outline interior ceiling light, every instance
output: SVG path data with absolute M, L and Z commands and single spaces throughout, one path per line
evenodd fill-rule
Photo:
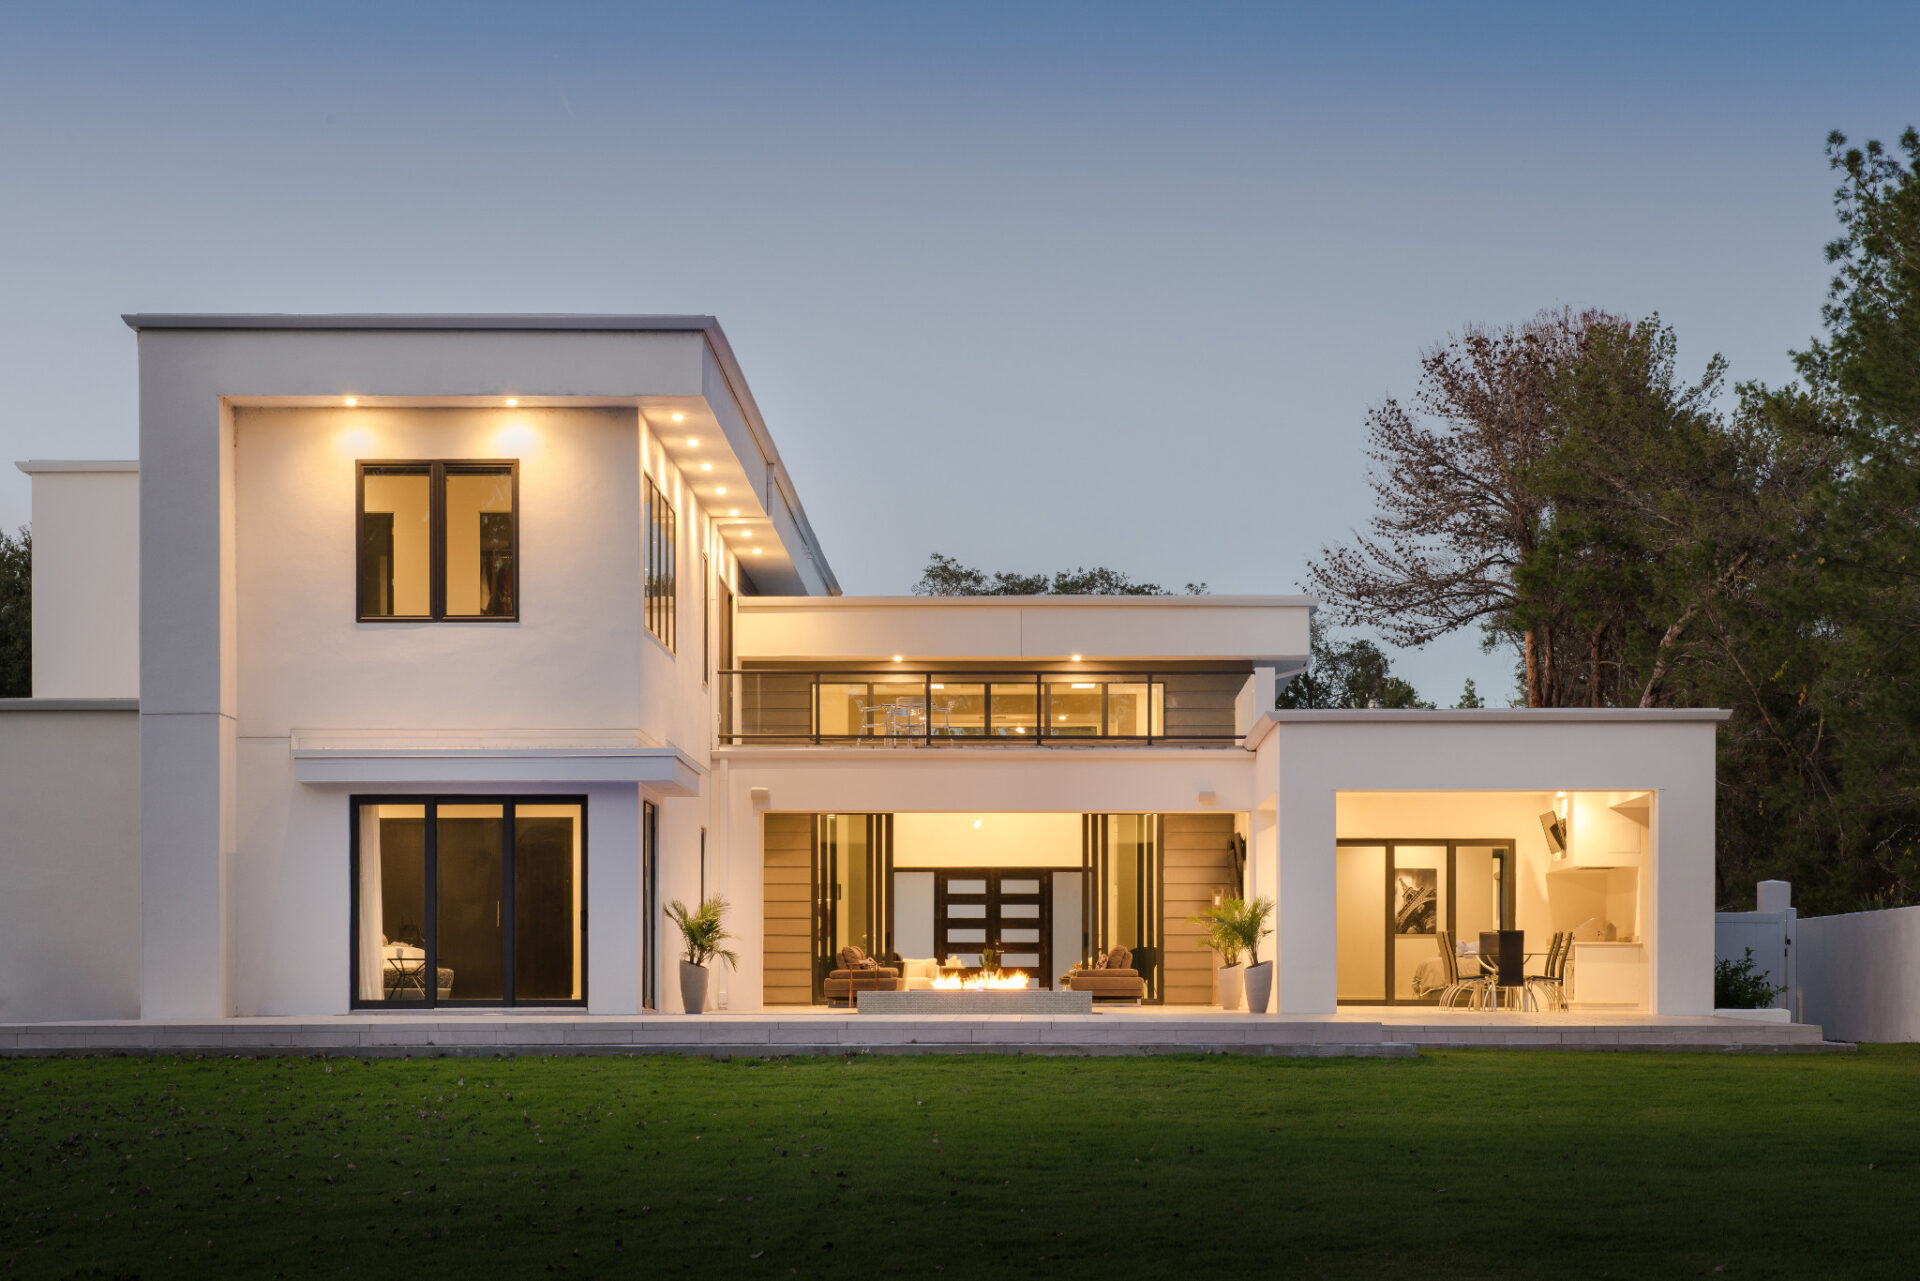
M 698 448 L 700 442 L 699 442 L 698 438 L 688 438 L 686 442 L 687 448 Z
M 518 407 L 520 401 L 516 398 L 507 398 L 504 404 L 508 407 Z
M 678 422 L 684 421 L 684 413 L 676 412 L 671 415 L 671 421 Z
M 717 495 L 724 496 L 728 490 L 723 486 L 717 486 L 713 492 Z
M 1068 718 L 1063 714 L 1057 715 L 1056 720 L 1059 722 L 1063 722 Z
M 344 404 L 348 407 L 352 407 L 357 406 L 358 402 L 357 397 L 349 396 L 344 399 Z
M 740 510 L 736 508 L 734 509 L 729 509 L 729 515 L 736 517 L 740 515 Z
M 1071 661 L 1076 662 L 1082 661 L 1082 655 L 1076 653 L 1071 655 Z
M 903 661 L 903 656 L 899 654 L 892 655 L 892 661 L 897 663 Z
M 1074 683 L 1069 687 L 1074 690 L 1092 690 L 1097 688 L 1097 684 L 1088 682 L 1090 683 Z
M 700 469 L 704 472 L 711 472 L 713 468 L 711 463 L 700 463 Z
M 982 828 L 982 820 L 975 819 L 972 824 L 973 828 L 978 829 Z
M 759 555 L 763 554 L 763 549 L 759 547 L 755 547 L 751 549 L 751 553 L 755 555 Z

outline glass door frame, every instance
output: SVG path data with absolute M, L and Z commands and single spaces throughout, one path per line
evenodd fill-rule
M 864 925 L 870 939 L 878 941 L 870 956 L 880 961 L 894 951 L 894 927 L 892 907 L 893 853 L 893 814 L 884 812 L 850 812 L 814 813 L 811 837 L 811 893 L 813 925 L 812 1003 L 827 1004 L 823 985 L 829 973 L 838 966 L 836 940 L 839 930 L 838 890 L 848 869 L 842 867 L 842 852 L 835 825 L 838 820 L 862 820 L 864 825 L 864 869 L 869 887 Z
M 1490 847 L 1498 851 L 1502 861 L 1500 928 L 1514 928 L 1517 908 L 1516 878 L 1517 844 L 1512 838 L 1338 838 L 1335 847 L 1381 848 L 1384 852 L 1384 876 L 1382 904 L 1386 922 L 1384 998 L 1378 999 L 1354 998 L 1337 999 L 1336 1005 L 1373 1006 L 1385 1005 L 1416 1006 L 1433 1004 L 1425 998 L 1399 998 L 1394 995 L 1396 986 L 1395 943 L 1396 935 L 1393 929 L 1395 849 L 1400 846 L 1432 849 L 1446 848 L 1446 910 L 1443 927 L 1449 934 L 1456 934 L 1457 855 L 1460 848 Z M 1336 936 L 1336 967 L 1338 963 L 1338 941 Z
M 1142 821 L 1145 833 L 1141 856 L 1134 873 L 1139 935 L 1132 951 L 1151 946 L 1154 962 L 1143 975 L 1147 988 L 1145 1004 L 1160 1004 L 1165 891 L 1162 852 L 1164 844 L 1164 815 L 1159 813 L 1103 812 L 1082 814 L 1082 964 L 1091 964 L 1112 947 L 1113 925 L 1107 905 L 1112 873 L 1111 820 L 1126 816 Z
M 435 793 L 431 794 L 354 794 L 348 797 L 350 894 L 349 931 L 349 979 L 350 1009 L 397 1010 L 532 1008 L 585 1008 L 589 989 L 589 864 L 588 798 L 584 795 Z M 514 990 L 514 822 L 516 806 L 523 805 L 578 805 L 580 817 L 580 921 L 580 997 L 571 999 L 517 999 Z M 502 999 L 493 1000 L 438 999 L 437 810 L 442 805 L 500 805 L 502 830 Z M 426 909 L 423 913 L 425 987 L 421 1000 L 364 999 L 360 997 L 360 812 L 365 805 L 417 805 L 423 807 L 424 838 L 423 877 Z

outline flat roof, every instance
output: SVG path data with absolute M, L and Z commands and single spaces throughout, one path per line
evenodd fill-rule
M 780 596 L 741 597 L 738 603 L 742 608 L 763 609 L 794 608 L 925 608 L 929 607 L 1108 608 L 1128 607 L 1175 608 L 1318 608 L 1318 598 L 1299 595 L 1089 595 L 1050 594 L 1044 595 L 1016 595 L 808 597 Z
M 135 330 L 244 331 L 365 331 L 645 332 L 702 333 L 755 440 L 770 467 L 773 485 L 781 494 L 831 595 L 838 596 L 841 589 L 724 331 L 715 316 L 688 314 L 480 313 L 177 313 L 123 313 L 122 321 Z

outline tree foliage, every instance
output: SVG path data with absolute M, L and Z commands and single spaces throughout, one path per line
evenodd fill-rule
M 933 552 L 920 579 L 913 585 L 912 594 L 926 596 L 1054 595 L 1102 595 L 1161 596 L 1175 594 L 1154 583 L 1136 582 L 1123 572 L 1103 567 L 1082 568 L 1050 574 L 1007 571 L 985 572 L 963 564 L 955 558 Z M 1206 595 L 1207 583 L 1186 583 L 1184 595 Z
M 30 529 L 22 527 L 15 538 L 0 530 L 0 697 L 28 697 L 31 692 L 31 575 L 32 539 Z
M 1389 658 L 1373 642 L 1363 639 L 1334 639 L 1316 614 L 1311 623 L 1310 662 L 1307 670 L 1293 677 L 1279 692 L 1277 706 L 1283 709 L 1371 709 L 1432 708 L 1433 704 L 1420 699 L 1412 684 L 1391 674 Z

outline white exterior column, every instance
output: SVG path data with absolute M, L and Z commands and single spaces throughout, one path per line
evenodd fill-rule
M 1650 837 L 1649 952 L 1649 1004 L 1654 1015 L 1709 1015 L 1713 1009 L 1715 817 L 1714 757 L 1710 739 L 1705 748 L 1675 760 L 1669 769 L 1683 775 L 1655 793 Z
M 140 595 L 142 979 L 140 1012 L 145 1019 L 219 1018 L 232 1010 L 228 982 L 228 877 L 236 835 L 237 694 L 232 422 L 209 369 L 197 361 L 167 358 L 183 341 L 170 335 L 142 335 L 140 434 Z

